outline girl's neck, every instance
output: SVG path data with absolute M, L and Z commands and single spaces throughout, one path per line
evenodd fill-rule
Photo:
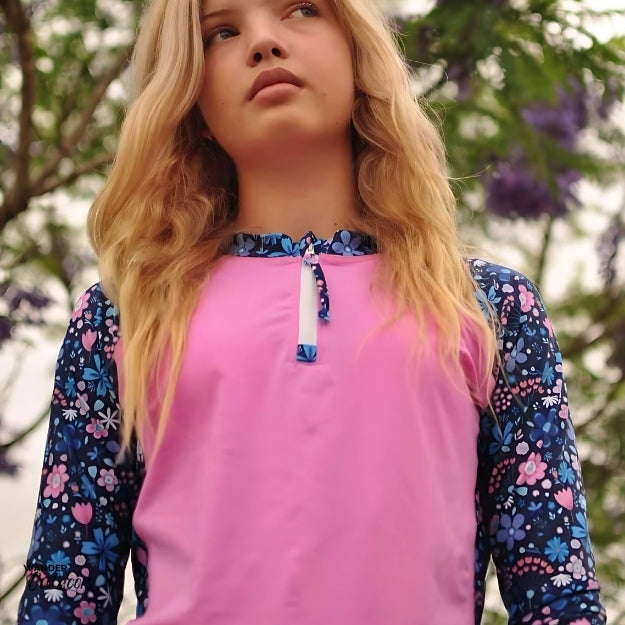
M 239 211 L 233 229 L 252 234 L 279 232 L 298 240 L 308 231 L 313 231 L 318 238 L 330 238 L 336 230 L 350 227 L 354 222 L 357 212 L 354 170 L 351 148 L 348 144 L 344 149 L 318 149 L 286 154 L 264 154 L 262 159 L 255 160 L 237 168 L 239 192 Z

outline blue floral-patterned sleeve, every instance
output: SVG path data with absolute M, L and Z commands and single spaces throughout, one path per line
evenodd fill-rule
M 495 563 L 502 597 L 509 614 L 509 624 L 554 625 L 604 625 L 605 613 L 601 604 L 586 519 L 586 503 L 574 433 L 569 412 L 560 351 L 540 296 L 533 284 L 522 275 L 500 266 L 475 260 L 470 263 L 481 292 L 477 295 L 497 312 L 500 324 L 499 341 L 500 363 L 491 400 L 493 412 L 482 413 L 479 443 L 479 468 L 476 492 L 476 503 L 479 523 L 476 547 L 476 623 L 480 622 L 483 608 L 485 575 L 490 555 Z
M 139 447 L 133 442 L 133 452 L 118 463 L 120 418 L 114 348 L 119 336 L 117 310 L 104 295 L 98 284 L 79 297 L 57 360 L 51 411 L 33 533 L 26 564 L 26 586 L 19 605 L 17 624 L 74 625 L 112 625 L 116 622 L 123 591 L 125 565 L 131 548 L 139 615 L 143 610 L 147 582 L 144 547 L 132 529 L 132 516 L 143 476 L 143 464 Z

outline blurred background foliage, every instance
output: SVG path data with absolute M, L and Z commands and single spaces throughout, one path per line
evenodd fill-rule
M 408 3 L 384 2 L 415 77 L 415 94 L 423 100 L 444 134 L 459 204 L 459 220 L 466 238 L 506 264 L 516 262 L 542 289 L 563 353 L 585 475 L 591 528 L 605 597 L 612 608 L 611 623 L 625 622 L 623 599 L 625 543 L 625 250 L 625 28 L 600 38 L 596 27 L 624 17 L 625 9 L 599 10 L 595 3 L 578 0 L 444 0 Z M 47 419 L 46 398 L 42 398 L 42 414 L 7 418 L 7 400 L 35 326 L 54 326 L 52 311 L 62 306 L 66 318 L 75 294 L 87 286 L 85 272 L 95 266 L 84 235 L 86 208 L 98 189 L 112 159 L 125 99 L 123 78 L 136 28 L 140 0 L 0 0 L 0 348 L 12 363 L 0 372 L 0 473 L 16 476 L 15 449 Z M 490 625 L 506 622 L 496 605 L 483 619 Z M 0 601 L 9 599 L 20 582 L 0 588 Z

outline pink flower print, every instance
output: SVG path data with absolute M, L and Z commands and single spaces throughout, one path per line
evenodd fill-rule
M 563 403 L 560 407 L 558 414 L 559 418 L 563 419 L 567 419 L 569 416 L 569 410 L 567 405 Z
M 76 520 L 80 523 L 85 525 L 89 524 L 92 518 L 93 510 L 91 503 L 78 503 L 71 507 L 72 514 Z
M 58 497 L 63 492 L 65 484 L 69 479 L 69 474 L 67 473 L 65 465 L 54 465 L 47 477 L 47 484 L 43 493 L 44 497 Z
M 565 508 L 569 511 L 573 509 L 573 494 L 571 488 L 568 487 L 559 491 L 555 494 L 555 498 L 559 505 Z
M 543 324 L 547 330 L 550 337 L 553 337 L 553 329 L 550 321 L 547 317 L 543 320 Z
M 75 403 L 75 407 L 79 409 L 81 415 L 85 416 L 90 409 L 87 400 L 88 396 L 86 392 L 82 394 L 78 393 Z
M 91 418 L 91 423 L 86 426 L 86 431 L 94 436 L 95 439 L 106 438 L 108 435 L 108 430 L 104 427 L 100 421 L 94 418 Z
M 519 287 L 519 297 L 521 305 L 521 310 L 526 313 L 530 311 L 534 307 L 535 301 L 534 294 L 527 289 L 526 286 L 521 284 Z
M 519 476 L 515 484 L 519 485 L 526 484 L 531 486 L 536 484 L 537 481 L 544 478 L 547 464 L 543 462 L 539 453 L 531 453 L 526 462 L 521 463 L 519 467 Z
M 94 344 L 97 337 L 97 333 L 92 330 L 88 330 L 83 333 L 81 338 L 83 347 L 90 352 Z
M 74 609 L 74 615 L 81 620 L 81 625 L 87 625 L 88 623 L 92 623 L 96 622 L 95 603 L 90 602 L 86 601 L 81 601 L 79 607 Z
M 105 487 L 108 492 L 112 492 L 119 481 L 117 477 L 114 472 L 114 469 L 100 469 L 100 476 L 97 481 L 97 484 L 100 486 Z
M 588 619 L 584 618 L 580 619 L 577 619 L 574 621 L 569 624 L 571 625 L 591 625 L 590 621 Z
M 90 293 L 85 293 L 80 296 L 75 305 L 73 310 L 71 319 L 74 322 L 78 320 L 82 314 L 83 311 L 88 307 L 88 303 L 90 298 Z
M 566 565 L 566 570 L 571 573 L 574 579 L 581 579 L 586 573 L 583 563 L 581 559 L 574 555 L 570 557 L 570 561 Z
M 72 598 L 85 592 L 84 582 L 84 578 L 82 576 L 78 576 L 74 571 L 70 572 L 65 581 L 64 586 L 65 592 L 68 597 Z

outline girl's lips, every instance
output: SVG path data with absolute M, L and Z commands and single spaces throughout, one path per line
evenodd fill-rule
M 256 95 L 260 91 L 266 87 L 276 84 L 285 83 L 294 85 L 300 87 L 304 85 L 294 74 L 283 68 L 274 68 L 274 69 L 263 71 L 256 78 L 248 94 L 248 100 L 252 100 Z

